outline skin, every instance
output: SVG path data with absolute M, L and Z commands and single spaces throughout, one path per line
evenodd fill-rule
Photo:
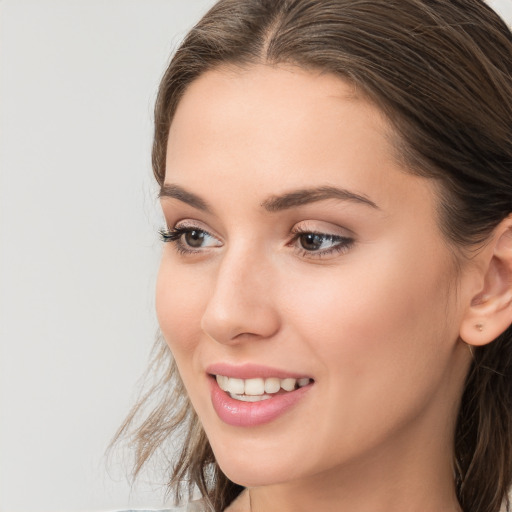
M 251 489 L 236 505 L 236 510 L 266 511 L 436 512 L 460 510 L 454 492 L 452 460 L 455 417 L 471 355 L 458 336 L 470 302 L 480 283 L 470 268 L 455 271 L 454 252 L 439 230 L 436 191 L 432 182 L 404 171 L 394 153 L 390 128 L 379 111 L 340 78 L 290 67 L 261 65 L 242 70 L 225 68 L 207 72 L 190 85 L 178 107 L 169 135 L 165 185 L 178 185 L 210 204 L 210 213 L 174 197 L 160 199 L 168 228 L 187 224 L 212 234 L 194 253 L 180 253 L 175 242 L 165 244 L 157 285 L 157 313 L 161 330 L 174 355 L 187 390 L 221 468 L 230 479 Z M 223 423 L 212 408 L 206 366 L 216 362 L 261 364 L 309 375 L 315 384 L 297 405 L 272 422 L 254 427 L 235 427 Z M 324 186 L 342 187 L 371 200 L 377 207 L 355 201 L 327 199 L 273 213 L 261 207 L 268 198 L 298 189 Z M 306 251 L 292 231 L 296 228 L 350 238 L 354 241 L 338 252 Z M 333 246 L 326 237 L 323 247 Z

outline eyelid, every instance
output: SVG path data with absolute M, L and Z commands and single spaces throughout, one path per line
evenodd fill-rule
M 210 232 L 210 228 L 206 226 L 203 222 L 196 220 L 187 218 L 182 220 L 175 221 L 173 228 L 176 229 L 189 228 L 193 228 L 201 230 L 206 232 L 212 236 L 216 236 Z
M 178 254 L 189 256 L 204 254 L 211 248 L 221 247 L 223 243 L 219 237 L 210 232 L 208 228 L 203 227 L 201 222 L 190 219 L 174 222 L 173 227 L 159 230 L 161 238 L 164 243 L 169 243 Z M 204 235 L 203 242 L 207 239 L 214 240 L 213 244 L 203 245 L 196 247 L 190 245 L 184 240 L 186 235 L 195 231 Z
M 184 220 L 186 221 L 180 221 L 175 224 L 174 229 L 179 230 L 195 230 L 203 232 L 210 237 L 220 242 L 221 245 L 223 245 L 223 241 L 220 236 L 216 235 L 209 227 L 205 227 L 204 224 L 198 221 Z
M 290 231 L 291 237 L 285 245 L 293 248 L 295 253 L 299 255 L 304 259 L 310 259 L 333 258 L 338 254 L 348 252 L 355 243 L 355 239 L 351 231 L 338 226 L 326 227 L 324 222 L 313 222 L 316 228 L 309 228 L 309 222 L 297 223 Z M 223 247 L 223 240 L 204 227 L 202 222 L 187 219 L 175 223 L 174 227 L 160 230 L 161 239 L 165 242 L 170 242 L 177 252 L 184 255 L 208 254 L 210 249 Z M 307 247 L 300 238 L 304 235 L 314 235 L 320 239 L 319 247 Z M 197 246 L 187 240 L 186 235 L 195 231 L 202 234 L 202 242 Z M 347 235 L 338 232 L 343 230 L 351 234 Z
M 294 226 L 290 232 L 294 235 L 287 245 L 293 245 L 296 253 L 304 259 L 311 259 L 334 258 L 339 254 L 343 254 L 349 251 L 355 243 L 355 236 L 351 230 L 345 229 L 348 233 L 344 234 L 336 233 L 337 229 L 321 228 L 322 229 L 308 228 L 305 223 Z M 335 242 L 332 246 L 325 249 L 313 250 L 309 250 L 303 247 L 298 247 L 297 244 L 300 238 L 304 234 L 311 234 L 320 236 Z
M 349 228 L 335 224 L 331 222 L 310 220 L 306 220 L 301 222 L 297 222 L 290 231 L 293 233 L 300 232 L 324 234 L 337 237 L 352 238 L 356 237 L 355 233 Z
M 209 237 L 216 240 L 220 242 L 219 238 L 212 234 L 208 231 L 202 228 L 195 226 L 178 226 L 171 228 L 167 228 L 169 227 L 159 229 L 160 234 L 165 241 L 174 241 L 178 239 L 184 234 L 189 232 L 196 231 L 203 233 Z

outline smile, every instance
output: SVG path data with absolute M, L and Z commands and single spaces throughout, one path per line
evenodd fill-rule
M 216 379 L 217 383 L 221 389 L 229 394 L 232 399 L 248 402 L 255 402 L 268 399 L 280 392 L 290 392 L 308 385 L 313 381 L 309 378 L 302 378 L 298 379 L 292 378 L 286 378 L 282 379 L 275 377 L 242 379 L 229 377 L 222 375 L 216 375 Z
M 248 365 L 241 367 L 220 364 L 211 366 L 208 370 L 212 405 L 219 418 L 225 423 L 238 427 L 253 427 L 274 421 L 289 410 L 294 408 L 308 396 L 315 383 L 314 379 L 299 374 L 293 375 L 288 372 L 255 365 Z

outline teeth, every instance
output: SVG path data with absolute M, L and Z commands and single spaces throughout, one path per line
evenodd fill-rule
M 228 380 L 227 389 L 230 393 L 237 394 L 244 394 L 245 390 L 245 383 L 243 379 L 229 378 Z
M 265 379 L 265 392 L 268 393 L 276 393 L 280 390 L 281 386 L 281 384 L 280 379 L 276 378 L 269 378 Z
M 290 378 L 286 378 L 281 381 L 281 388 L 285 390 L 286 391 L 291 391 L 295 389 L 296 381 L 296 379 Z
M 245 380 L 245 394 L 254 396 L 257 395 L 263 395 L 265 391 L 265 381 L 261 378 L 254 378 Z
M 271 396 L 266 394 L 257 396 L 246 395 L 232 394 L 230 393 L 231 398 L 242 401 L 249 402 L 256 402 L 265 400 L 271 398 Z
M 228 377 L 220 375 L 217 375 L 216 378 L 217 382 L 219 386 L 223 391 L 227 391 L 228 379 Z
M 243 379 L 231 378 L 217 374 L 216 379 L 219 386 L 222 390 L 228 392 L 234 398 L 245 401 L 256 401 L 269 398 L 268 394 L 275 394 L 281 389 L 288 391 L 292 391 L 298 388 L 308 385 L 312 380 L 308 378 L 295 379 L 293 378 L 280 379 L 276 378 L 261 378 Z M 239 398 L 241 396 L 244 398 Z

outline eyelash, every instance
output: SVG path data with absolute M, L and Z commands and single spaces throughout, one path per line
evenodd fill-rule
M 292 231 L 293 239 L 286 245 L 295 245 L 300 238 L 305 235 L 312 235 L 320 237 L 325 241 L 329 241 L 336 244 L 327 249 L 315 251 L 295 246 L 295 252 L 304 258 L 320 258 L 337 253 L 345 253 L 351 248 L 354 243 L 353 238 L 311 230 L 307 230 L 300 228 L 294 228 Z M 194 226 L 187 226 L 185 227 L 177 227 L 170 229 L 160 229 L 159 233 L 162 241 L 173 243 L 177 252 L 184 255 L 190 255 L 200 253 L 205 249 L 202 248 L 195 249 L 184 243 L 182 239 L 187 233 L 198 232 L 211 238 L 215 238 L 211 233 L 201 228 Z
M 183 243 L 182 237 L 186 234 L 196 231 L 208 236 L 214 238 L 212 234 L 201 228 L 192 226 L 188 226 L 184 227 L 177 227 L 170 229 L 160 229 L 159 232 L 162 242 L 170 242 L 174 244 L 176 251 L 180 254 L 196 254 L 202 251 L 202 249 L 195 249 Z
M 289 244 L 296 244 L 300 237 L 306 235 L 314 235 L 322 238 L 326 241 L 331 241 L 334 245 L 328 249 L 316 251 L 308 250 L 302 247 L 295 247 L 295 249 L 300 256 L 306 258 L 320 258 L 338 253 L 344 254 L 351 248 L 354 243 L 354 239 L 349 237 L 339 235 L 335 235 L 318 231 L 299 228 L 294 228 L 291 232 L 294 236 Z

